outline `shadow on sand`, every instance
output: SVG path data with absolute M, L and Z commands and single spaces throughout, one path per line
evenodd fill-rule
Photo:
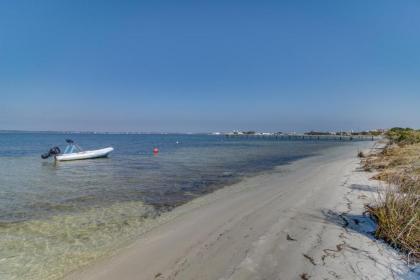
M 355 190 L 363 191 L 376 192 L 379 190 L 375 187 L 367 185 L 355 184 L 353 184 L 349 186 L 350 189 Z
M 326 222 L 334 224 L 344 228 L 347 232 L 351 232 L 361 234 L 369 238 L 370 240 L 384 244 L 384 242 L 377 239 L 374 235 L 377 226 L 374 220 L 371 219 L 368 214 L 357 215 L 344 212 L 338 212 L 330 210 L 321 210 L 321 211 L 325 218 Z M 382 267 L 390 270 L 394 276 L 394 279 L 419 279 L 420 273 L 420 266 L 416 264 L 406 266 L 404 263 L 396 264 L 391 268 L 387 262 L 382 262 L 380 259 L 372 257 L 368 251 L 366 251 L 346 245 L 356 253 L 361 254 L 375 262 L 375 266 L 382 266 Z M 406 262 L 405 256 L 401 255 L 400 259 Z M 385 245 L 390 247 L 390 245 Z

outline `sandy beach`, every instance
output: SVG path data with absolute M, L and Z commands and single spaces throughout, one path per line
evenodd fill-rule
M 196 199 L 164 215 L 161 223 L 130 245 L 117 252 L 111 257 L 101 259 L 91 266 L 68 275 L 67 279 L 237 279 L 405 279 L 415 278 L 399 255 L 386 245 L 374 239 L 370 233 L 375 226 L 364 214 L 363 205 L 375 197 L 378 184 L 370 180 L 368 174 L 359 170 L 357 151 L 372 148 L 373 142 L 356 142 L 340 147 L 331 148 L 319 155 L 299 160 L 288 165 L 278 167 L 273 171 L 245 179 L 241 182 Z
M 0 2 L 0 143 L 0 280 L 247 280 L 420 279 L 420 110 L 419 53 L 420 1 L 166 1 L 22 1 Z

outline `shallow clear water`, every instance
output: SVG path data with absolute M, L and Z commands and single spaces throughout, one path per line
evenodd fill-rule
M 264 139 L 226 138 L 222 136 L 194 135 L 144 135 L 86 134 L 2 133 L 0 140 L 0 279 L 54 279 L 111 251 L 150 228 L 157 216 L 202 194 L 210 192 L 222 186 L 236 182 L 244 176 L 251 175 L 297 159 L 316 154 L 329 147 L 346 144 L 329 141 L 279 141 Z M 113 145 L 115 150 L 109 158 L 92 160 L 56 163 L 52 160 L 41 160 L 40 155 L 51 147 L 63 143 L 65 138 L 71 138 L 86 149 L 94 149 Z M 160 151 L 155 157 L 152 152 L 153 147 L 158 147 Z

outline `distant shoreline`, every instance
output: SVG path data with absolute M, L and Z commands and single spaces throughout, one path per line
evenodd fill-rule
M 152 134 L 159 135 L 208 135 L 211 133 L 209 132 L 185 133 L 181 132 L 106 132 L 98 131 L 100 132 L 92 131 L 58 131 L 50 130 L 52 131 L 22 130 L 0 130 L 0 134 L 10 134 L 14 133 L 19 134 L 29 134 L 33 133 L 44 134 L 104 134 L 127 135 L 133 134 L 144 135 L 148 135 Z
M 379 135 L 363 134 L 360 132 L 353 133 L 349 132 L 334 132 L 330 133 L 319 132 L 317 133 L 312 131 L 306 132 L 261 132 L 247 133 L 225 132 L 147 132 L 125 131 L 120 132 L 98 131 L 79 131 L 65 130 L 61 131 L 49 130 L 0 130 L 0 134 L 73 134 L 114 135 L 205 135 L 218 136 L 241 137 L 256 137 L 261 136 L 265 137 L 282 136 L 295 136 L 318 137 L 330 137 L 334 136 L 351 137 L 353 136 L 358 137 L 373 137 L 377 138 L 382 136 Z

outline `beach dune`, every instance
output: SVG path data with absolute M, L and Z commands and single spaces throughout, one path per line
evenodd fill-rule
M 310 279 L 355 279 L 359 277 L 374 279 L 384 279 L 392 275 L 401 275 L 405 273 L 401 261 L 397 261 L 391 250 L 376 242 L 361 230 L 371 225 L 362 219 L 357 222 L 346 217 L 361 215 L 363 211 L 363 197 L 371 195 L 369 191 L 355 186 L 364 186 L 369 183 L 365 174 L 357 171 L 358 163 L 356 156 L 358 149 L 368 149 L 372 143 L 360 142 L 328 149 L 320 155 L 297 161 L 289 165 L 281 166 L 271 172 L 245 179 L 241 182 L 224 188 L 179 207 L 171 213 L 173 218 L 146 233 L 132 244 L 116 253 L 111 257 L 100 260 L 91 266 L 71 274 L 68 279 L 214 279 Z M 350 226 L 365 223 L 360 231 Z

